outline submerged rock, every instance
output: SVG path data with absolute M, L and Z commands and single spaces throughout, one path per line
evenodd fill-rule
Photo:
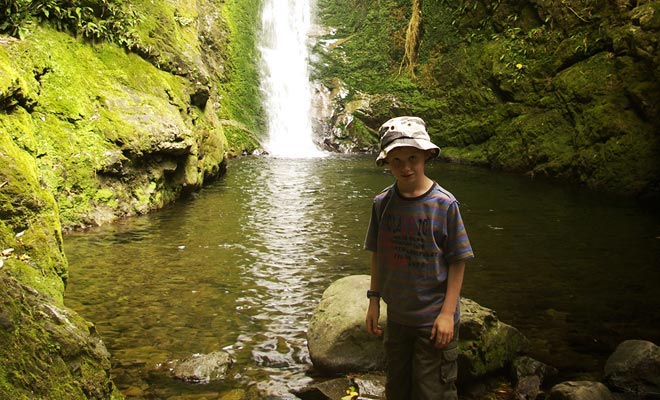
M 232 363 L 231 356 L 227 353 L 222 351 L 218 351 L 208 354 L 196 354 L 175 364 L 172 370 L 175 378 L 192 383 L 206 384 L 215 381 L 221 380 L 225 378 L 228 370 Z

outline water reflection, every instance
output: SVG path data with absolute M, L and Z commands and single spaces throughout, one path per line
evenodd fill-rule
M 321 184 L 317 176 L 316 166 L 318 161 L 310 159 L 288 159 L 274 158 L 268 160 L 268 166 L 257 171 L 252 182 L 247 183 L 251 188 L 247 206 L 249 210 L 259 210 L 259 212 L 246 213 L 241 223 L 241 228 L 248 243 L 254 244 L 249 250 L 254 262 L 246 267 L 245 280 L 254 282 L 255 290 L 238 299 L 242 307 L 256 310 L 253 318 L 260 326 L 261 333 L 254 338 L 252 354 L 254 361 L 266 371 L 273 372 L 274 380 L 284 370 L 300 370 L 299 366 L 309 363 L 305 336 L 307 321 L 314 304 L 312 293 L 308 287 L 318 280 L 316 265 L 324 251 L 323 236 L 319 232 L 332 230 L 331 221 L 316 220 L 314 203 Z M 292 380 L 290 376 L 286 376 L 286 382 L 302 385 L 305 380 L 302 376 Z
M 320 159 L 244 158 L 230 161 L 227 175 L 192 198 L 156 213 L 86 232 L 67 235 L 64 243 L 71 267 L 66 303 L 95 324 L 113 357 L 115 381 L 123 392 L 137 394 L 133 398 L 165 399 L 185 394 L 200 395 L 255 385 L 285 399 L 289 389 L 305 385 L 310 366 L 305 337 L 308 319 L 326 287 L 341 276 L 369 273 L 368 256 L 361 248 L 374 194 L 392 182 L 390 176 L 374 166 L 373 157 L 337 156 Z M 532 341 L 532 355 L 578 377 L 599 372 L 608 353 L 623 339 L 637 338 L 660 342 L 660 298 L 655 287 L 660 278 L 657 262 L 660 252 L 660 216 L 626 200 L 590 193 L 571 187 L 450 164 L 434 163 L 427 167 L 428 174 L 457 195 L 477 257 L 468 264 L 463 294 L 496 311 L 502 320 L 519 328 Z M 153 370 L 156 365 L 195 353 L 207 353 L 222 349 L 229 351 L 235 361 L 227 382 L 209 386 L 186 385 Z

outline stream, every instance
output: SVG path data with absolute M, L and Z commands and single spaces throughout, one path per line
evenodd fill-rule
M 335 280 L 351 274 L 369 274 L 368 255 L 362 248 L 373 196 L 393 181 L 385 170 L 374 165 L 374 156 L 333 155 L 317 158 L 245 157 L 229 161 L 227 174 L 194 195 L 153 214 L 123 220 L 114 224 L 66 235 L 65 250 L 71 267 L 65 302 L 94 324 L 113 357 L 113 380 L 128 399 L 166 399 L 222 394 L 234 388 L 255 388 L 279 398 L 292 398 L 288 390 L 303 388 L 314 376 L 306 345 L 306 324 L 326 287 Z M 531 356 L 559 368 L 564 378 L 598 377 L 608 356 L 623 339 L 643 339 L 660 343 L 660 267 L 660 212 L 642 208 L 630 199 L 600 194 L 564 184 L 436 161 L 427 164 L 427 173 L 461 201 L 461 210 L 477 258 L 468 263 L 462 295 L 496 311 L 501 320 L 520 329 L 531 341 Z M 162 367 L 167 361 L 224 349 L 235 360 L 226 381 L 209 385 L 193 385 L 172 379 Z

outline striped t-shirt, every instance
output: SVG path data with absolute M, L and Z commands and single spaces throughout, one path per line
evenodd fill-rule
M 410 327 L 432 326 L 442 307 L 445 296 L 449 263 L 470 259 L 474 256 L 460 213 L 458 203 L 454 196 L 435 182 L 430 190 L 418 198 L 405 198 L 399 195 L 395 184 L 374 197 L 371 219 L 365 241 L 365 249 L 376 252 L 379 275 L 379 287 L 382 298 L 388 304 L 388 319 Z M 454 319 L 460 317 L 458 307 Z

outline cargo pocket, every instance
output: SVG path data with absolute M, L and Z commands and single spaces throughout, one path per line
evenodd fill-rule
M 457 342 L 453 340 L 446 348 L 442 349 L 442 354 L 443 362 L 441 368 L 441 381 L 446 384 L 455 382 L 457 378 L 458 367 L 457 363 L 458 353 L 458 349 Z

